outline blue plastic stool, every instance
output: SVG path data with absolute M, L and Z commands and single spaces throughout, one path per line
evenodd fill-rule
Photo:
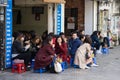
M 67 62 L 65 61 L 61 63 L 62 68 L 62 72 L 63 71 L 68 68 Z
M 41 73 L 46 72 L 46 68 L 41 68 L 33 71 L 36 73 Z
M 105 54 L 109 54 L 109 49 L 107 48 L 102 48 L 102 53 Z
M 75 65 L 74 63 L 74 68 L 80 68 L 79 65 Z
M 46 68 L 42 68 L 34 70 L 35 73 L 41 73 L 46 72 Z M 32 59 L 31 66 L 32 70 L 34 67 L 35 59 Z
M 32 59 L 31 65 L 31 69 L 35 68 L 34 67 L 35 59 Z

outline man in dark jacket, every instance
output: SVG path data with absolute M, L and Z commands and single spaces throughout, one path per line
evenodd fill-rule
M 81 39 L 78 38 L 77 32 L 73 32 L 72 34 L 72 38 L 70 39 L 68 43 L 69 47 L 69 53 L 70 53 L 72 60 L 73 58 L 71 65 L 72 67 L 74 60 L 74 58 L 76 51 L 78 48 L 82 43 L 83 42 L 79 40 Z

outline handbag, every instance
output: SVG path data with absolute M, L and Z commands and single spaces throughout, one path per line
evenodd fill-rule
M 87 59 L 89 59 L 90 58 L 87 52 L 85 55 L 86 60 Z
M 60 62 L 58 62 L 55 58 L 54 63 L 54 69 L 56 73 L 58 73 L 62 72 L 62 66 Z

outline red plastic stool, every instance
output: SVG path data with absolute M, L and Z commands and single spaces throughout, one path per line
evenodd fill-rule
M 26 71 L 25 68 L 25 64 L 23 63 L 14 63 L 12 66 L 12 72 L 14 73 L 15 72 L 22 73 Z

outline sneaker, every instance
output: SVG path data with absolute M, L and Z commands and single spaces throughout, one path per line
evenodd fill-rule
M 85 66 L 85 69 L 89 69 L 91 67 Z
M 99 50 L 97 50 L 96 52 L 97 54 L 101 54 L 103 53 Z
M 91 66 L 92 67 L 98 67 L 99 65 L 93 63 Z

